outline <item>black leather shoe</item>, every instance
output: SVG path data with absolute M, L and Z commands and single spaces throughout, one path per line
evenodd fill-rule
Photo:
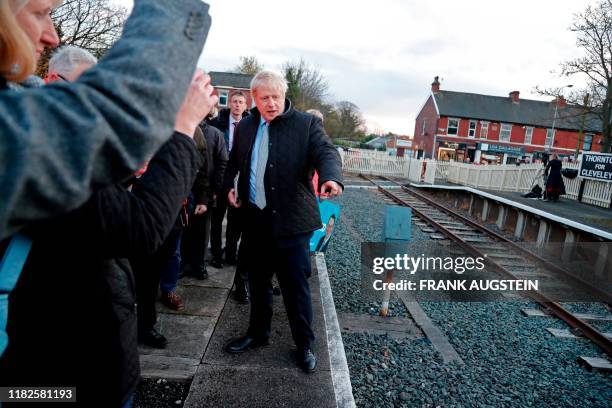
M 219 269 L 223 268 L 223 264 L 221 259 L 219 258 L 213 258 L 210 263 L 211 266 L 215 268 Z
M 250 300 L 249 297 L 246 281 L 241 283 L 236 283 L 235 288 L 236 286 L 236 289 L 234 293 L 234 298 L 238 303 L 243 304 L 248 304 Z
M 230 353 L 242 353 L 249 350 L 259 347 L 265 346 L 269 344 L 268 338 L 262 339 L 257 339 L 247 335 L 246 336 L 240 337 L 233 340 L 226 345 L 225 350 Z
M 301 350 L 298 350 L 298 364 L 303 371 L 307 373 L 312 373 L 316 370 L 317 361 L 315 356 L 310 349 L 305 349 Z
M 166 347 L 168 343 L 167 339 L 158 331 L 154 328 L 144 332 L 140 332 L 138 335 L 138 342 L 153 348 L 162 349 Z

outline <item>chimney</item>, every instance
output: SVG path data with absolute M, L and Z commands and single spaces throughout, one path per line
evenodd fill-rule
M 509 93 L 509 96 L 513 103 L 518 104 L 519 102 L 519 91 L 513 91 Z
M 434 77 L 434 81 L 431 85 L 431 89 L 432 93 L 438 93 L 440 90 L 440 86 L 439 77 L 437 76 Z
M 567 102 L 566 101 L 562 95 L 560 95 L 556 97 L 552 102 L 557 104 L 558 108 L 560 108 L 561 109 L 566 107 L 567 106 Z

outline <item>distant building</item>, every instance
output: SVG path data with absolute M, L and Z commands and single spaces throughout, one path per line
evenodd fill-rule
M 390 154 L 399 157 L 412 157 L 414 153 L 413 152 L 413 141 L 410 136 L 394 135 L 390 135 L 386 143 L 387 151 L 390 151 Z
M 390 138 L 390 136 L 379 136 L 365 143 L 367 146 L 373 149 L 381 149 L 386 148 L 387 144 L 387 142 Z
M 518 91 L 510 92 L 508 97 L 504 97 L 440 90 L 440 84 L 436 76 L 431 87 L 431 93 L 417 115 L 414 134 L 414 147 L 420 157 L 432 157 L 442 160 L 499 163 L 511 163 L 521 160 L 532 161 L 555 152 L 561 157 L 574 155 L 577 145 L 581 151 L 600 151 L 602 134 L 601 121 L 595 114 L 585 114 L 582 107 L 568 104 L 561 97 L 550 102 L 520 99 Z M 578 134 L 582 126 L 584 130 L 582 138 L 578 141 Z
M 239 73 L 217 72 L 209 72 L 214 90 L 213 94 L 218 95 L 219 99 L 217 107 L 221 108 L 225 108 L 229 106 L 229 100 L 232 94 L 237 91 L 242 91 L 247 97 L 247 106 L 250 107 L 253 105 L 250 90 L 250 83 L 254 75 L 243 74 Z

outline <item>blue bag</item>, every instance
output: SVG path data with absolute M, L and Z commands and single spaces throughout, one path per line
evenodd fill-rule
M 5 253 L 0 262 L 0 356 L 3 354 L 8 344 L 8 336 L 6 332 L 8 317 L 8 312 L 9 294 L 14 288 L 20 275 L 32 245 L 32 241 L 28 238 L 20 234 L 16 234 L 11 240 Z

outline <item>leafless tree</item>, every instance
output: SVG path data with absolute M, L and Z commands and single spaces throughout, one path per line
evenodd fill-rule
M 301 59 L 297 62 L 288 61 L 283 65 L 283 69 L 288 85 L 287 97 L 292 100 L 296 108 L 300 110 L 317 109 L 325 113 L 326 109 L 326 105 L 325 101 L 328 95 L 328 91 L 329 87 L 326 80 L 317 67 L 311 66 Z
M 325 124 L 326 130 L 331 137 L 353 140 L 359 140 L 364 138 L 366 130 L 365 126 L 365 122 L 358 106 L 351 102 L 347 101 L 342 101 L 335 104 L 331 113 L 326 118 Z
M 240 56 L 240 63 L 234 68 L 234 72 L 246 74 L 251 75 L 255 75 L 260 71 L 264 69 L 264 65 L 259 62 L 255 56 Z
M 581 115 L 597 115 L 601 121 L 603 137 L 602 142 L 602 152 L 610 152 L 612 145 L 612 10 L 612 0 L 601 0 L 597 4 L 587 6 L 584 11 L 575 15 L 570 30 L 576 33 L 577 39 L 576 45 L 584 54 L 580 57 L 561 63 L 561 75 L 566 77 L 581 76 L 586 77 L 588 84 L 586 88 L 572 92 L 567 99 L 572 104 L 579 105 L 581 109 L 573 112 L 582 112 Z M 537 89 L 540 93 L 553 96 L 559 95 L 560 89 Z
M 99 58 L 109 49 L 120 36 L 127 14 L 126 8 L 112 4 L 109 0 L 65 0 L 62 5 L 53 10 L 51 16 L 59 36 L 61 45 L 74 45 L 86 49 Z M 42 76 L 46 75 L 49 60 L 52 50 L 46 50 L 39 63 L 37 73 Z

